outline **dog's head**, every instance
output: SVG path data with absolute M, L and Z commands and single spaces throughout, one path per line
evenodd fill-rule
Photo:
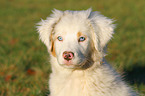
M 97 60 L 101 60 L 97 58 L 102 58 L 103 50 L 106 44 L 111 38 L 113 33 L 114 25 L 112 24 L 112 20 L 105 17 L 101 15 L 97 12 L 93 12 L 89 9 L 85 11 L 64 11 L 54 10 L 52 15 L 45 20 L 43 20 L 38 24 L 41 25 L 37 27 L 40 35 L 40 38 L 44 43 L 47 46 L 48 50 L 52 57 L 56 58 L 59 65 L 60 65 L 67 68 L 86 68 L 90 66 Z

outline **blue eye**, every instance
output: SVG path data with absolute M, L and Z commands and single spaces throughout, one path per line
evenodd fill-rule
M 85 37 L 80 37 L 79 40 L 79 42 L 82 42 L 86 40 Z
M 64 39 L 60 36 L 59 36 L 56 38 L 60 41 L 62 41 Z

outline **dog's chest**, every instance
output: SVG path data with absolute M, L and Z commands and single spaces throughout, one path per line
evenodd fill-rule
M 92 96 L 90 92 L 90 89 L 92 92 L 92 84 L 90 84 L 89 78 L 81 77 L 77 78 L 73 78 L 69 77 L 70 78 L 51 78 L 50 83 L 51 84 L 50 87 L 52 86 L 51 90 L 50 88 L 51 92 L 51 96 Z
M 60 93 L 61 95 L 59 96 L 86 96 L 84 95 L 88 96 L 85 94 L 88 94 L 87 91 L 84 90 L 88 89 L 89 90 L 88 86 L 84 81 L 76 79 L 72 79 L 74 80 L 71 80 L 67 82 L 63 85 L 61 86 L 63 87 Z

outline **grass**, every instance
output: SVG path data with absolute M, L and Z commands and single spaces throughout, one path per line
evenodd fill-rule
M 45 46 L 39 41 L 35 26 L 37 22 L 39 22 L 41 18 L 45 19 L 50 14 L 52 9 L 54 8 L 62 10 L 82 10 L 92 7 L 95 11 L 99 11 L 106 16 L 115 19 L 117 24 L 117 28 L 114 37 L 111 41 L 108 46 L 108 53 L 107 60 L 115 67 L 118 72 L 123 73 L 124 71 L 125 80 L 138 91 L 143 94 L 145 94 L 145 43 L 144 45 L 145 37 L 144 28 L 145 22 L 145 5 L 144 7 L 145 1 L 143 0 L 122 0 L 116 1 L 118 0 L 91 0 L 93 1 L 87 0 L 48 0 L 10 0 L 1 0 L 0 3 L 0 96 L 45 96 L 50 93 L 47 89 L 48 84 L 47 84 L 50 72 L 51 72 L 47 50 Z

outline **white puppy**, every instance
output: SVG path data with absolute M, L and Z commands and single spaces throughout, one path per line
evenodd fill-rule
M 107 64 L 104 60 L 104 50 L 103 50 L 106 44 L 111 38 L 113 33 L 114 27 L 113 23 L 112 25 L 112 20 L 105 17 L 97 12 L 93 12 L 91 11 L 93 10 L 90 9 L 83 11 L 64 11 L 54 10 L 50 17 L 49 16 L 46 20 L 42 20 L 37 28 L 40 35 L 40 38 L 44 43 L 46 45 L 51 56 L 51 60 L 52 72 L 50 76 L 49 86 L 50 88 L 50 95 L 53 96 L 136 96 L 136 94 L 125 84 L 117 73 L 113 70 L 111 66 Z

